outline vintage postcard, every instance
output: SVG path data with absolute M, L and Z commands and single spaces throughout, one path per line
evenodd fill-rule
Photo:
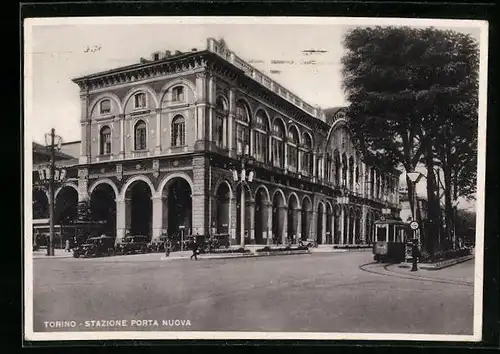
M 25 245 L 24 329 L 26 341 L 105 339 L 270 339 L 480 341 L 482 330 L 485 153 L 488 23 L 482 21 L 367 18 L 145 17 L 74 18 L 31 18 L 24 21 L 24 111 Z

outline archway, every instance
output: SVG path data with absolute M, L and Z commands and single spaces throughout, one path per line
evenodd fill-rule
M 298 220 L 299 204 L 297 196 L 293 193 L 290 197 L 288 205 L 288 224 L 287 228 L 288 234 L 288 239 L 293 243 L 297 242 L 298 224 Z
M 323 203 L 319 203 L 318 206 L 317 215 L 316 234 L 316 238 L 317 244 L 322 244 L 323 242 L 323 232 L 324 232 L 323 228 L 324 212 L 324 208 Z
M 91 219 L 97 221 L 103 221 L 104 223 L 101 227 L 101 232 L 109 236 L 116 237 L 116 197 L 115 192 L 111 185 L 105 183 L 101 183 L 95 187 L 90 196 L 90 201 Z
M 332 226 L 333 220 L 333 212 L 332 208 L 330 204 L 327 204 L 326 217 L 326 244 L 333 244 L 333 224 Z
M 162 191 L 162 227 L 167 233 L 171 237 L 179 241 L 181 240 L 181 232 L 184 236 L 192 234 L 192 191 L 189 183 L 183 177 L 174 177 L 166 183 Z
M 272 212 L 273 210 L 272 221 L 273 243 L 279 244 L 283 242 L 285 216 L 286 218 L 285 202 L 283 196 L 280 192 L 275 192 L 273 199 Z
M 226 182 L 221 182 L 218 187 L 215 194 L 215 200 L 216 204 L 214 210 L 214 218 L 213 222 L 215 222 L 215 233 L 221 235 L 229 235 L 230 223 L 230 204 L 231 194 L 229 186 Z
M 265 233 L 267 234 L 268 228 L 268 209 L 269 201 L 264 189 L 260 187 L 257 191 L 255 198 L 255 218 L 254 222 L 255 238 L 255 244 L 265 244 L 266 240 Z
M 36 187 L 33 191 L 32 200 L 32 215 L 33 219 L 49 219 L 49 201 L 47 195 L 44 190 Z
M 149 185 L 144 180 L 135 180 L 127 189 L 125 195 L 125 199 L 127 203 L 126 208 L 130 209 L 126 214 L 128 218 L 126 222 L 127 226 L 127 233 L 134 235 L 142 235 L 151 237 L 152 233 L 152 192 Z
M 57 195 L 55 202 L 55 219 L 54 221 L 56 225 L 66 225 L 77 218 L 78 208 L 78 193 L 73 187 L 67 186 L 63 186 Z
M 312 212 L 311 201 L 307 197 L 303 199 L 302 203 L 302 207 L 301 232 L 301 236 L 302 240 L 305 240 L 309 238 L 309 229 L 311 216 Z

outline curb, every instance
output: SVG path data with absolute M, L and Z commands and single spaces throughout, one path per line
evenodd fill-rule
M 250 254 L 233 255 L 215 256 L 202 256 L 204 255 L 199 256 L 199 259 L 204 259 L 208 260 L 213 259 L 224 259 L 245 258 L 251 258 L 262 257 L 273 256 L 292 255 L 296 255 L 309 254 L 312 252 L 306 251 L 294 251 L 296 252 L 290 251 L 286 252 L 282 251 L 283 252 L 262 252 Z M 169 261 L 173 261 L 178 260 L 187 259 L 190 257 L 181 257 L 171 258 L 163 256 L 159 260 Z
M 470 256 L 466 256 L 451 260 L 450 260 L 439 262 L 432 264 L 418 264 L 418 268 L 420 269 L 427 270 L 438 270 L 442 269 L 470 260 L 474 258 L 474 255 L 468 255 Z M 399 265 L 400 268 L 411 268 L 411 264 L 404 262 Z

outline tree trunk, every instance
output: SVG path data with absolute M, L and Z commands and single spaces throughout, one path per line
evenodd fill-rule
M 446 225 L 446 229 L 447 245 L 449 246 L 452 240 L 453 228 L 453 209 L 451 192 L 452 192 L 451 172 L 451 168 L 447 165 L 443 167 L 444 176 L 445 194 L 445 206 L 446 220 L 445 218 Z
M 427 218 L 427 223 L 426 232 L 424 238 L 426 242 L 425 248 L 428 253 L 433 257 L 435 249 L 435 243 L 437 235 L 438 222 L 439 204 L 439 200 L 437 200 L 435 193 L 436 192 L 435 183 L 434 165 L 433 158 L 432 144 L 428 144 L 427 151 L 425 157 L 426 167 L 428 175 L 427 176 L 427 195 L 428 199 Z M 437 207 L 435 206 L 437 201 Z

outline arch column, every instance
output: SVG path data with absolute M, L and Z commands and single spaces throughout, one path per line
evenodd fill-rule
M 266 244 L 269 245 L 273 243 L 272 240 L 273 240 L 272 227 L 272 217 L 273 213 L 272 208 L 273 210 L 273 206 L 272 202 L 268 202 L 267 207 L 267 226 L 268 228 L 266 238 Z
M 296 215 L 296 238 L 294 242 L 298 242 L 302 237 L 301 233 L 302 219 L 302 209 L 298 207 L 295 211 Z
M 228 143 L 227 147 L 231 155 L 233 154 L 233 137 L 234 131 L 235 109 L 235 95 L 234 88 L 230 87 L 229 91 L 228 106 L 229 104 L 229 108 L 227 132 L 228 133 L 227 142 Z
M 247 204 L 246 215 L 248 215 L 248 220 L 249 224 L 248 228 L 249 232 L 248 238 L 249 237 L 250 244 L 255 244 L 255 201 L 253 200 L 249 200 Z
M 279 208 L 279 220 L 281 227 L 280 226 L 281 236 L 281 241 L 284 246 L 287 242 L 287 240 L 288 230 L 287 232 L 288 227 L 287 222 L 287 218 L 288 214 L 287 207 L 283 206 Z
M 321 236 L 322 244 L 326 244 L 326 211 L 326 207 L 323 207 L 322 220 L 322 234 Z
M 229 212 L 230 216 L 230 229 L 229 227 L 230 233 L 230 242 L 231 244 L 235 244 L 237 243 L 236 238 L 237 216 L 237 203 L 236 198 L 232 197 L 230 200 Z
M 156 108 L 156 139 L 155 154 L 157 155 L 161 153 L 161 135 L 162 137 L 161 130 L 161 113 L 162 109 L 160 108 Z
M 163 225 L 163 199 L 161 195 L 160 196 L 156 195 L 156 196 L 151 197 L 152 203 L 152 241 L 159 239 L 162 233 Z
M 116 243 L 120 243 L 125 236 L 127 231 L 130 227 L 131 217 L 131 198 L 118 198 L 115 199 L 116 203 L 116 216 L 117 230 L 116 235 L 117 235 L 116 239 Z
M 345 207 L 342 206 L 341 209 L 340 228 L 341 235 L 340 238 L 340 245 L 344 245 L 345 241 L 345 231 L 346 227 L 345 222 L 346 221 L 345 218 L 346 214 Z

